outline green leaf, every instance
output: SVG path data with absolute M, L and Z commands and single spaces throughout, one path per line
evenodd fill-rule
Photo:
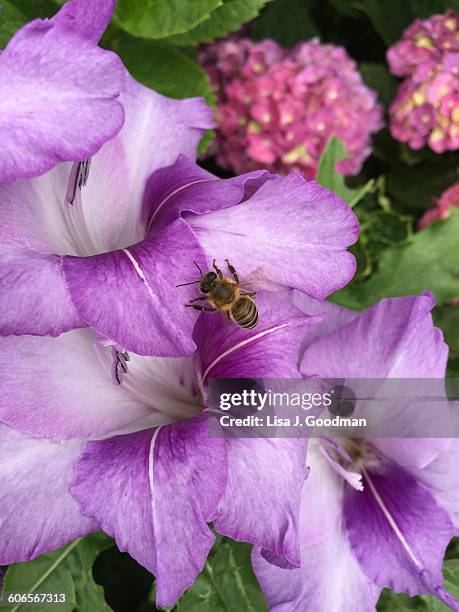
M 339 139 L 335 137 L 332 137 L 320 159 L 316 179 L 319 184 L 335 193 L 352 207 L 356 205 L 367 193 L 373 189 L 374 181 L 372 180 L 360 188 L 352 189 L 346 186 L 343 176 L 336 172 L 336 164 L 347 156 L 347 152 Z
M 234 542 L 224 538 L 215 545 L 202 572 L 198 577 L 193 587 L 187 591 L 172 609 L 176 612 L 214 612 L 218 611 L 233 612 L 264 612 L 268 610 L 266 602 L 252 570 L 250 556 L 251 546 L 247 544 Z
M 333 5 L 335 9 L 342 13 L 344 15 L 351 17 L 359 17 L 359 8 L 360 4 L 359 0 L 331 0 L 331 4 Z
M 362 0 L 359 5 L 360 10 L 366 14 L 386 45 L 391 45 L 400 38 L 402 33 L 407 26 L 415 19 L 415 15 L 412 10 L 409 2 L 397 0 Z
M 435 308 L 433 313 L 434 315 L 435 324 L 443 330 L 446 342 L 450 348 L 450 358 L 459 358 L 459 307 L 454 305 L 446 306 Z
M 459 0 L 409 0 L 409 3 L 414 14 L 418 17 L 423 18 L 427 18 L 434 14 L 440 14 L 448 10 L 459 10 Z
M 310 12 L 310 3 L 305 0 L 275 0 L 264 9 L 260 16 L 253 24 L 251 30 L 251 37 L 256 40 L 261 40 L 267 38 L 272 38 L 281 45 L 285 47 L 292 47 L 298 42 L 307 40 L 320 34 Z
M 100 553 L 93 566 L 93 574 L 97 583 L 103 586 L 107 603 L 116 611 L 149 612 L 157 612 L 154 603 L 154 593 L 151 592 L 154 579 L 153 575 L 137 562 L 127 553 L 119 551 L 116 545 Z
M 188 97 L 203 96 L 209 104 L 215 105 L 215 101 L 208 76 L 202 68 L 186 55 L 178 49 L 155 42 L 138 40 L 128 36 L 123 36 L 112 42 L 112 47 L 120 56 L 130 73 L 143 84 L 166 96 L 180 99 Z
M 27 22 L 27 16 L 15 6 L 11 3 L 3 0 L 0 9 L 0 48 L 4 48 L 17 30 Z
M 92 576 L 92 567 L 96 558 L 101 551 L 113 545 L 112 540 L 102 533 L 95 533 L 79 539 L 53 552 L 44 554 L 31 561 L 10 566 L 6 572 L 3 588 L 6 593 L 42 593 L 65 594 L 66 602 L 59 605 L 60 609 L 71 611 L 76 609 L 80 612 L 105 612 L 110 610 L 105 601 L 102 587 L 96 584 Z M 23 604 L 19 603 L 4 607 L 10 612 L 30 609 L 30 604 Z
M 44 18 L 53 15 L 56 11 L 56 7 L 51 1 L 45 0 L 15 0 L 14 3 L 9 0 L 1 0 L 0 7 L 0 49 L 5 47 L 13 35 L 28 22 L 36 18 L 40 17 Z
M 223 0 L 118 0 L 114 18 L 117 24 L 132 35 L 149 39 L 159 39 L 186 32 L 193 29 L 199 24 L 209 18 L 212 12 L 223 4 Z
M 419 610 L 420 608 L 416 605 L 416 601 L 414 599 L 403 593 L 396 593 L 386 588 L 382 592 L 377 605 L 377 612 L 407 612 L 410 610 Z
M 457 359 L 449 359 L 447 366 L 447 370 L 446 375 L 447 378 L 459 378 L 459 358 L 455 358 Z
M 392 211 L 379 210 L 363 215 L 360 227 L 360 243 L 369 261 L 368 262 L 371 271 L 375 267 L 383 252 L 389 247 L 408 238 L 411 230 L 411 217 L 400 215 Z
M 382 254 L 377 271 L 360 287 L 350 285 L 332 296 L 332 301 L 356 310 L 364 309 L 382 298 L 399 296 L 421 294 L 425 289 L 433 292 L 439 305 L 459 297 L 459 210 L 454 210 L 448 219 L 434 223 L 422 231 L 418 232 L 404 242 L 388 248 Z
M 446 590 L 450 593 L 457 599 L 459 599 L 459 559 L 451 559 L 444 562 L 443 568 L 443 572 L 445 581 L 445 586 Z
M 213 41 L 217 38 L 223 37 L 239 29 L 244 24 L 255 18 L 259 13 L 263 6 L 273 0 L 224 0 L 223 4 L 211 13 L 210 17 L 191 30 L 183 34 L 172 37 L 167 41 L 177 45 L 196 45 L 202 43 L 209 43 Z
M 458 559 L 459 559 L 459 539 L 458 537 L 454 537 L 449 543 L 445 553 L 445 560 Z
M 359 67 L 361 75 L 364 81 L 369 87 L 377 92 L 378 98 L 386 108 L 387 108 L 394 99 L 398 85 L 397 79 L 390 74 L 386 66 L 378 63 L 362 62 Z
M 401 203 L 408 208 L 423 209 L 431 208 L 434 205 L 433 198 L 438 197 L 443 191 L 457 180 L 457 165 L 459 160 L 455 156 L 451 156 L 451 162 L 444 159 L 442 163 L 423 162 L 411 167 L 403 166 L 388 173 L 387 178 L 387 192 Z

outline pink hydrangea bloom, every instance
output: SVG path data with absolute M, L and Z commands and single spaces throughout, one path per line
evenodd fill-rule
M 298 169 L 307 178 L 315 178 L 319 158 L 331 136 L 335 135 L 341 139 L 349 156 L 339 163 L 337 169 L 345 175 L 358 173 L 364 161 L 371 151 L 371 134 L 382 128 L 382 110 L 373 91 L 364 85 L 355 63 L 341 47 L 320 44 L 317 39 L 299 44 L 291 50 L 286 50 L 270 39 L 255 43 L 248 39 L 234 37 L 205 47 L 200 51 L 199 60 L 210 76 L 218 95 L 219 127 L 217 137 L 217 161 L 223 167 L 239 173 L 264 167 L 283 173 Z
M 435 202 L 436 206 L 434 208 L 427 210 L 421 218 L 418 225 L 419 229 L 423 229 L 438 219 L 444 219 L 448 217 L 450 208 L 455 207 L 459 207 L 459 181 L 453 184 L 453 185 L 443 192 L 441 196 Z
M 427 145 L 437 153 L 459 149 L 459 15 L 448 11 L 445 15 L 435 15 L 425 20 L 416 20 L 404 33 L 401 40 L 390 48 L 387 53 L 387 59 L 392 73 L 397 76 L 405 77 L 390 108 L 390 130 L 393 137 L 400 141 L 408 143 L 411 148 L 419 149 Z

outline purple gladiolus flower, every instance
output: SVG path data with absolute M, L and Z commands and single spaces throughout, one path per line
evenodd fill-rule
M 31 180 L 0 184 L 0 264 L 0 307 L 2 314 L 0 334 L 58 335 L 66 331 L 87 326 L 126 349 L 141 354 L 165 356 L 190 356 L 196 347 L 191 336 L 197 314 L 183 306 L 195 293 L 195 287 L 176 289 L 177 284 L 197 279 L 194 262 L 207 269 L 214 258 L 221 262 L 230 257 L 244 282 L 258 290 L 296 288 L 320 299 L 347 283 L 355 272 L 355 260 L 345 249 L 357 239 L 358 221 L 350 209 L 332 193 L 295 175 L 283 179 L 262 171 L 223 181 L 191 163 L 204 129 L 212 126 L 211 112 L 202 99 L 170 100 L 140 85 L 126 73 L 118 102 L 125 114 L 123 129 L 89 160 L 61 164 L 45 174 Z M 89 33 L 91 8 L 86 0 L 72 0 L 58 15 L 65 37 L 71 24 L 73 33 L 81 39 Z M 49 113 L 44 111 L 35 116 L 41 131 L 49 131 Z M 59 133 L 51 135 L 54 145 L 61 142 Z M 50 83 L 44 77 L 43 90 Z
M 237 328 L 221 318 L 202 313 L 193 332 L 197 348 L 192 358 L 155 358 L 129 354 L 87 329 L 70 331 L 58 337 L 11 336 L 1 339 L 2 394 L 0 400 L 0 526 L 0 565 L 27 560 L 99 527 L 115 538 L 120 549 L 126 551 L 157 576 L 157 605 L 168 606 L 194 582 L 215 539 L 207 523 L 226 536 L 254 543 L 265 550 L 264 555 L 298 568 L 300 560 L 297 536 L 301 489 L 305 478 L 306 440 L 277 440 L 210 437 L 205 409 L 207 382 L 211 377 L 299 377 L 298 354 L 303 332 L 320 319 L 306 315 L 292 303 L 290 292 L 259 294 L 260 326 L 255 331 Z
M 300 526 L 301 568 L 288 571 L 270 565 L 255 551 L 253 558 L 255 570 L 269 601 L 272 610 L 293 612 L 311 608 L 326 612 L 351 609 L 374 610 L 381 588 L 386 587 L 412 595 L 423 593 L 436 595 L 455 610 L 459 605 L 443 588 L 442 563 L 446 547 L 459 526 L 457 460 L 459 450 L 455 441 L 440 439 L 398 439 L 384 438 L 361 440 L 339 438 L 314 440 L 309 446 L 307 462 L 311 472 L 303 487 Z M 296 303 L 307 313 L 327 312 L 324 323 L 311 328 L 312 335 L 306 341 L 300 368 L 304 376 L 364 378 L 444 378 L 448 351 L 440 331 L 433 327 L 430 311 L 434 303 L 429 295 L 384 300 L 360 315 L 328 304 L 320 305 L 303 296 Z
M 286 178 L 257 173 L 223 181 L 202 170 L 183 157 L 174 165 L 160 170 L 147 181 L 152 162 L 138 156 L 146 145 L 134 131 L 139 152 L 133 149 L 131 158 L 127 158 L 122 139 L 130 137 L 125 129 L 92 160 L 89 180 L 79 200 L 69 206 L 65 200 L 70 167 L 62 166 L 33 181 L 1 185 L 0 255 L 2 268 L 0 302 L 3 313 L 1 335 L 20 334 L 56 335 L 73 328 L 89 326 L 126 349 L 142 354 L 173 356 L 191 354 L 195 346 L 191 336 L 196 314 L 183 306 L 196 293 L 196 286 L 176 288 L 179 283 L 196 280 L 197 274 L 193 259 L 204 269 L 208 269 L 213 258 L 222 263 L 228 257 L 236 267 L 243 282 L 257 290 L 299 288 L 320 299 L 347 283 L 354 274 L 355 260 L 345 249 L 357 239 L 358 223 L 352 211 L 332 193 L 293 174 Z M 152 116 L 151 137 L 143 130 L 149 143 L 159 140 L 166 146 L 166 137 L 158 133 L 166 120 L 155 112 Z M 137 103 L 143 112 L 149 112 L 141 96 Z
M 17 32 L 0 56 L 0 181 L 11 181 L 33 177 L 44 173 L 63 161 L 82 161 L 96 153 L 106 141 L 114 137 L 123 126 L 123 108 L 118 98 L 122 90 L 125 72 L 119 59 L 113 54 L 97 47 L 97 42 L 110 19 L 115 0 L 101 0 L 96 4 L 80 0 L 71 0 L 52 20 L 35 20 Z
M 357 239 L 358 223 L 352 211 L 332 193 L 296 175 L 278 177 L 262 171 L 222 181 L 192 163 L 202 132 L 212 125 L 211 113 L 202 100 L 170 100 L 140 85 L 123 70 L 119 92 L 110 91 L 110 99 L 124 115 L 123 127 L 101 132 L 89 149 L 60 150 L 65 135 L 50 132 L 49 108 L 32 114 L 40 135 L 28 158 L 18 155 L 12 178 L 39 177 L 0 183 L 0 283 L 2 396 L 0 400 L 0 444 L 3 460 L 0 466 L 0 564 L 24 561 L 95 529 L 103 528 L 125 550 L 156 575 L 158 604 L 169 605 L 194 581 L 214 540 L 208 524 L 224 534 L 256 544 L 271 561 L 298 568 L 300 558 L 297 539 L 299 503 L 305 472 L 305 440 L 232 440 L 208 437 L 205 408 L 208 377 L 298 377 L 297 356 L 303 328 L 316 321 L 291 304 L 289 288 L 298 288 L 320 299 L 347 283 L 354 273 L 355 260 L 345 249 Z M 196 293 L 196 286 L 176 288 L 177 284 L 196 280 L 195 262 L 205 270 L 214 258 L 222 264 L 229 257 L 246 285 L 258 291 L 259 325 L 255 330 L 244 330 L 216 315 L 198 315 L 183 306 Z M 46 27 L 60 35 L 91 40 L 91 53 L 113 9 L 112 2 L 103 3 L 103 25 L 85 0 L 72 0 Z M 41 88 L 58 86 L 42 74 Z M 97 89 L 95 73 L 93 97 L 109 95 Z M 74 128 L 91 134 L 91 123 Z M 46 37 L 41 43 L 45 52 L 52 55 Z M 13 39 L 8 57 L 15 58 Z
M 91 160 L 61 164 L 36 179 L 0 184 L 0 258 L 2 269 L 0 280 L 1 334 L 54 335 L 88 325 L 126 349 L 142 354 L 167 356 L 190 355 L 196 347 L 191 337 L 196 314 L 182 306 L 194 293 L 190 287 L 178 291 L 174 285 L 196 278 L 195 260 L 205 269 L 215 257 L 221 262 L 230 257 L 244 282 L 256 289 L 297 288 L 320 299 L 346 284 L 355 272 L 355 260 L 345 249 L 357 239 L 358 223 L 352 211 L 332 193 L 295 175 L 283 179 L 261 171 L 225 181 L 202 170 L 181 155 L 193 158 L 202 132 L 212 125 L 211 112 L 200 99 L 170 100 L 140 85 L 126 73 L 119 99 L 126 117 L 120 134 L 108 141 Z M 88 36 L 90 7 L 85 0 L 73 0 L 58 14 L 65 36 L 71 24 L 74 35 Z M 36 115 L 41 131 L 49 129 L 49 112 Z M 59 134 L 52 135 L 54 144 L 60 143 Z

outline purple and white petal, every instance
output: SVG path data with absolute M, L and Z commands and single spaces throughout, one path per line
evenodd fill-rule
M 86 254 L 93 246 L 87 239 L 87 232 L 81 208 L 65 205 L 65 196 L 73 163 L 63 163 L 44 175 L 30 180 L 7 183 L 0 183 L 0 208 L 2 212 L 0 219 L 0 239 L 45 254 Z
M 92 43 L 50 21 L 37 20 L 22 28 L 11 40 L 0 56 L 0 140 L 2 144 L 0 159 L 0 181 L 8 181 L 30 178 L 43 174 L 58 164 L 70 160 L 84 160 L 95 154 L 105 142 L 114 137 L 122 127 L 124 119 L 123 109 L 117 98 L 121 92 L 125 71 L 116 55 L 98 48 Z
M 270 609 L 276 612 L 302 612 L 308 609 L 313 609 L 319 612 L 340 612 L 345 609 L 355 609 L 373 612 L 380 590 L 374 586 L 364 574 L 350 547 L 346 534 L 342 527 L 342 505 L 344 482 L 340 476 L 333 470 L 322 451 L 322 443 L 315 439 L 309 442 L 307 460 L 309 474 L 303 485 L 299 534 L 301 553 L 301 569 L 281 569 L 266 562 L 259 550 L 255 550 L 252 558 L 254 569 L 269 603 Z
M 345 526 L 353 552 L 369 579 L 379 586 L 406 592 L 410 595 L 425 593 L 442 597 L 442 563 L 446 548 L 454 534 L 453 526 L 448 515 L 437 503 L 427 488 L 420 484 L 405 469 L 387 461 L 378 468 L 364 470 L 364 492 L 347 487 L 345 493 L 343 507 Z
M 426 295 L 402 298 L 384 299 L 345 325 L 311 343 L 305 351 L 299 368 L 305 377 L 371 379 L 428 379 L 444 377 L 449 347 L 444 343 L 442 334 L 433 324 L 430 312 L 434 305 L 433 297 Z M 403 397 L 403 391 L 409 392 L 413 385 L 400 383 L 400 397 L 392 407 L 388 405 L 382 414 L 371 413 L 373 425 L 379 417 L 378 425 L 383 433 L 385 420 L 397 419 L 400 432 L 406 431 L 405 439 L 375 438 L 371 442 L 388 457 L 402 465 L 425 466 L 447 447 L 449 441 L 439 438 L 431 439 L 419 438 L 410 440 L 406 436 L 412 435 L 417 418 L 440 418 L 443 410 L 447 410 L 447 402 L 437 404 L 428 412 L 415 403 Z M 438 412 L 434 417 L 429 413 Z
M 305 181 L 300 175 L 293 173 L 287 177 L 280 177 L 267 181 L 246 201 L 239 205 L 214 211 L 203 215 L 186 215 L 186 219 L 192 228 L 209 259 L 216 258 L 219 263 L 228 258 L 237 269 L 244 284 L 258 289 L 295 288 L 321 300 L 350 281 L 355 271 L 355 259 L 346 249 L 357 240 L 358 232 L 358 221 L 351 209 L 333 193 L 312 182 Z
M 25 336 L 10 336 L 0 339 L 0 370 L 2 374 L 2 393 L 0 397 L 0 421 L 32 435 L 59 440 L 76 437 L 99 436 L 115 430 L 149 414 L 148 406 L 124 390 L 122 385 L 113 384 L 110 367 L 99 359 L 98 351 L 106 350 L 109 355 L 112 348 L 99 346 L 97 336 L 89 330 L 77 330 L 62 335 L 57 338 Z
M 186 419 L 199 414 L 202 410 L 202 399 L 196 384 L 195 375 L 191 358 L 158 358 L 142 356 L 130 352 L 127 372 L 122 378 L 122 386 L 137 399 L 150 406 L 154 412 L 163 414 L 168 417 L 168 423 L 178 419 Z M 166 424 L 166 422 L 157 424 Z
M 279 439 L 226 437 L 226 444 L 228 467 L 228 475 L 224 494 L 220 501 L 213 524 L 219 532 L 236 540 L 249 542 L 264 549 L 265 553 L 275 559 L 279 558 L 290 566 L 299 568 L 300 558 L 298 535 L 301 492 L 307 472 L 305 467 L 307 439 Z
M 361 612 L 374 612 L 381 589 L 372 584 L 362 570 L 351 549 L 346 536 L 339 521 L 336 521 L 331 532 L 320 542 L 302 549 L 301 568 L 292 570 L 279 568 L 267 562 L 256 548 L 251 556 L 254 570 L 269 604 L 270 612 L 304 612 L 309 609 L 318 612 L 341 612 L 345 610 L 357 610 Z
M 61 269 L 61 261 L 57 255 L 43 255 L 35 251 L 16 246 L 0 240 L 0 336 L 15 334 L 27 334 L 56 336 L 68 330 L 83 326 L 76 310 L 70 300 Z
M 78 505 L 69 492 L 75 466 L 81 451 L 82 443 L 78 441 L 56 443 L 27 436 L 5 425 L 0 424 L 0 564 L 8 564 L 29 560 L 41 554 L 55 549 L 89 532 L 98 530 L 99 526 L 96 520 L 82 516 Z
M 409 471 L 417 480 L 429 489 L 439 505 L 447 511 L 456 529 L 456 536 L 459 531 L 459 441 L 457 438 L 452 438 L 446 450 L 438 455 L 428 466 L 422 469 L 411 467 Z M 457 402 L 454 409 L 458 409 Z
M 0 238 L 46 253 L 85 256 L 106 252 L 135 244 L 146 238 L 147 220 L 142 217 L 142 207 L 148 195 L 145 190 L 150 175 L 164 165 L 169 166 L 181 152 L 194 157 L 199 140 L 205 128 L 211 126 L 210 110 L 201 99 L 175 100 L 165 98 L 127 77 L 125 87 L 120 97 L 126 115 L 125 124 L 119 135 L 106 144 L 92 159 L 83 189 L 74 184 L 78 181 L 77 164 L 62 164 L 46 174 L 33 180 L 0 185 L 0 205 L 2 212 L 0 223 Z M 189 159 L 187 164 L 197 168 Z
M 300 525 L 300 548 L 308 547 L 324 540 L 332 534 L 342 511 L 342 499 L 344 483 L 342 478 L 337 474 L 328 461 L 322 447 L 322 442 L 316 438 L 309 440 L 306 464 L 309 470 L 308 476 L 303 485 Z
M 301 371 L 306 376 L 318 375 L 323 377 L 372 378 L 444 378 L 448 352 L 440 331 L 433 326 L 430 312 L 434 305 L 434 300 L 428 295 L 410 297 L 383 299 L 347 324 L 330 334 L 315 341 L 306 351 L 301 364 Z
M 209 438 L 206 419 L 193 419 L 165 427 L 88 443 L 78 464 L 72 492 L 86 515 L 96 517 L 105 532 L 114 537 L 120 550 L 126 551 L 157 577 L 157 606 L 164 607 L 172 605 L 185 589 L 191 586 L 203 566 L 215 538 L 208 526 L 225 486 L 226 468 L 224 439 Z
M 308 316 L 321 316 L 322 320 L 314 325 L 307 327 L 302 341 L 301 358 L 305 349 L 317 339 L 327 335 L 349 323 L 360 315 L 358 312 L 349 310 L 336 305 L 328 301 L 320 301 L 315 299 L 300 291 L 294 290 L 292 294 L 292 301 L 295 306 Z
M 173 165 L 160 169 L 153 174 L 148 182 L 145 194 L 142 216 L 146 223 L 148 233 L 155 233 L 174 221 L 183 213 L 188 212 L 199 214 L 234 206 L 248 199 L 263 184 L 268 180 L 272 180 L 275 176 L 266 171 L 256 171 L 239 176 L 223 180 L 201 168 L 186 156 L 181 155 Z
M 228 320 L 220 313 L 204 313 L 198 318 L 193 335 L 198 348 L 195 358 L 204 383 L 210 378 L 298 378 L 298 352 L 305 329 L 319 321 L 321 317 L 309 317 L 305 315 L 292 304 L 290 292 L 284 291 L 276 293 L 262 292 L 254 298 L 259 312 L 259 324 L 253 329 L 245 329 Z
M 52 20 L 54 24 L 75 32 L 87 39 L 97 43 L 102 36 L 111 18 L 115 8 L 116 0 L 98 0 L 96 4 L 93 0 L 68 0 Z
M 178 284 L 196 276 L 197 271 L 193 261 L 204 263 L 202 253 L 191 231 L 184 221 L 178 220 L 156 236 L 128 248 L 91 257 L 63 257 L 63 271 L 72 301 L 82 320 L 102 335 L 114 341 L 129 351 L 144 355 L 176 357 L 191 355 L 195 347 L 191 335 L 196 316 L 185 305 L 195 294 L 195 287 L 176 288 Z
M 212 112 L 203 99 L 199 98 L 176 100 L 162 96 L 128 77 L 120 100 L 125 110 L 125 125 L 118 136 L 106 144 L 92 160 L 87 183 L 81 193 L 82 208 L 86 225 L 92 241 L 96 248 L 95 252 L 105 252 L 135 244 L 144 239 L 147 232 L 147 221 L 143 212 L 149 193 L 146 189 L 147 181 L 154 172 L 175 162 L 178 156 L 182 154 L 194 159 L 198 144 L 205 130 L 213 126 Z

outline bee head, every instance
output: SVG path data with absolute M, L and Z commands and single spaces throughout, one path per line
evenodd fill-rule
M 217 278 L 217 274 L 214 272 L 208 272 L 208 273 L 204 275 L 204 276 L 200 282 L 200 290 L 203 294 L 207 294 L 211 291 L 212 286 Z

